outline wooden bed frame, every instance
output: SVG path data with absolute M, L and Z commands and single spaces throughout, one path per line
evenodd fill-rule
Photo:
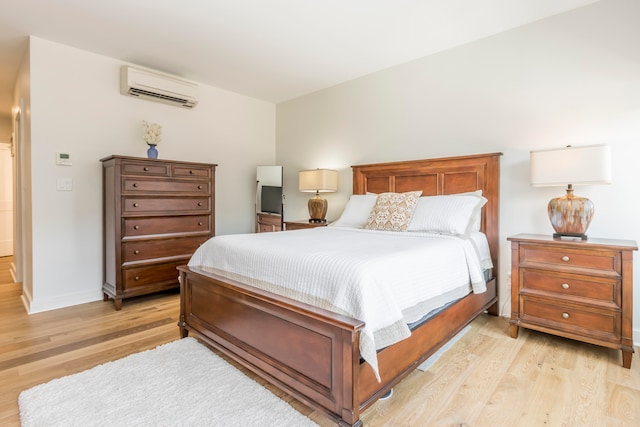
M 341 426 L 361 426 L 360 413 L 381 397 L 481 313 L 498 314 L 497 275 L 498 267 L 499 161 L 501 153 L 353 166 L 353 194 L 422 190 L 424 195 L 450 194 L 481 189 L 488 202 L 483 209 L 481 228 L 488 237 L 494 267 L 493 277 L 487 284 L 487 292 L 464 297 L 413 331 L 411 337 L 377 352 L 381 382 L 377 381 L 370 366 L 360 360 L 359 335 L 363 322 L 286 298 L 194 268 L 180 266 L 181 306 L 179 325 L 182 338 L 191 333 L 206 344 L 220 351 L 310 407 L 323 412 Z

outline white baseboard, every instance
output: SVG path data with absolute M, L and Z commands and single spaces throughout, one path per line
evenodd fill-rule
M 28 314 L 33 314 L 86 303 L 103 300 L 103 295 L 101 290 L 95 291 L 96 290 L 84 292 L 64 295 L 51 298 L 43 298 L 34 300 L 31 296 L 27 296 L 26 298 L 23 292 L 23 301 L 27 310 Z
M 23 287 L 23 291 L 21 297 L 21 299 L 25 308 L 27 313 L 29 314 L 30 313 L 30 309 L 31 301 L 32 300 L 31 295 L 28 290 Z

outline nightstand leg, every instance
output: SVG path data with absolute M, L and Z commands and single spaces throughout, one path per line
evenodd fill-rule
M 515 324 L 511 324 L 510 327 L 510 334 L 512 338 L 518 338 L 519 326 Z
M 629 369 L 630 369 L 631 365 L 633 352 L 624 350 L 622 350 L 623 366 L 624 368 Z

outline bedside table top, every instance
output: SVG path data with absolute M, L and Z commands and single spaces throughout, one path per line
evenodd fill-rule
M 582 240 L 578 238 L 554 238 L 550 235 L 532 234 L 523 233 L 513 236 L 507 238 L 508 241 L 527 242 L 534 242 L 547 244 L 550 243 L 554 243 L 578 247 L 591 245 L 606 246 L 616 248 L 623 248 L 629 250 L 636 250 L 638 249 L 636 241 L 629 240 L 594 238 L 589 238 L 586 240 Z
M 320 223 L 316 223 L 310 222 L 307 220 L 298 220 L 296 221 L 284 221 L 285 227 L 286 228 L 295 229 L 308 228 L 325 227 L 330 223 L 328 222 Z

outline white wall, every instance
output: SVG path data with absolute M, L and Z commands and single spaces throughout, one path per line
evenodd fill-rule
M 29 311 L 34 312 L 101 299 L 103 275 L 102 200 L 102 166 L 99 160 L 112 154 L 146 157 L 147 146 L 142 139 L 142 119 L 163 125 L 163 137 L 158 149 L 160 158 L 219 164 L 216 175 L 216 233 L 221 234 L 252 231 L 254 224 L 255 167 L 260 164 L 273 164 L 275 159 L 275 105 L 201 84 L 198 107 L 190 110 L 123 96 L 119 92 L 119 70 L 122 63 L 116 60 L 41 39 L 32 36 L 30 43 L 31 127 L 32 241 L 33 281 Z M 54 161 L 57 150 L 71 154 L 73 166 L 57 166 Z M 56 178 L 72 178 L 73 192 L 56 191 Z
M 329 202 L 328 219 L 337 219 L 352 189 L 350 165 L 357 164 L 491 152 L 504 152 L 501 162 L 501 197 L 500 302 L 502 315 L 509 315 L 510 263 L 508 236 L 519 233 L 553 233 L 545 210 L 549 199 L 563 194 L 562 188 L 531 188 L 528 181 L 529 151 L 533 149 L 602 143 L 611 143 L 613 154 L 614 182 L 611 186 L 577 188 L 576 193 L 594 200 L 596 213 L 588 234 L 594 237 L 640 240 L 638 185 L 638 159 L 640 155 L 640 37 L 640 3 L 635 0 L 605 0 L 589 6 L 377 73 L 278 105 L 277 110 L 277 161 L 284 166 L 286 201 L 285 220 L 307 219 L 306 201 L 310 195 L 297 192 L 297 170 L 311 168 L 335 168 L 340 170 L 340 193 L 325 195 Z M 634 331 L 636 341 L 640 340 L 640 292 L 636 291 Z M 636 251 L 635 287 L 640 285 L 640 262 Z

